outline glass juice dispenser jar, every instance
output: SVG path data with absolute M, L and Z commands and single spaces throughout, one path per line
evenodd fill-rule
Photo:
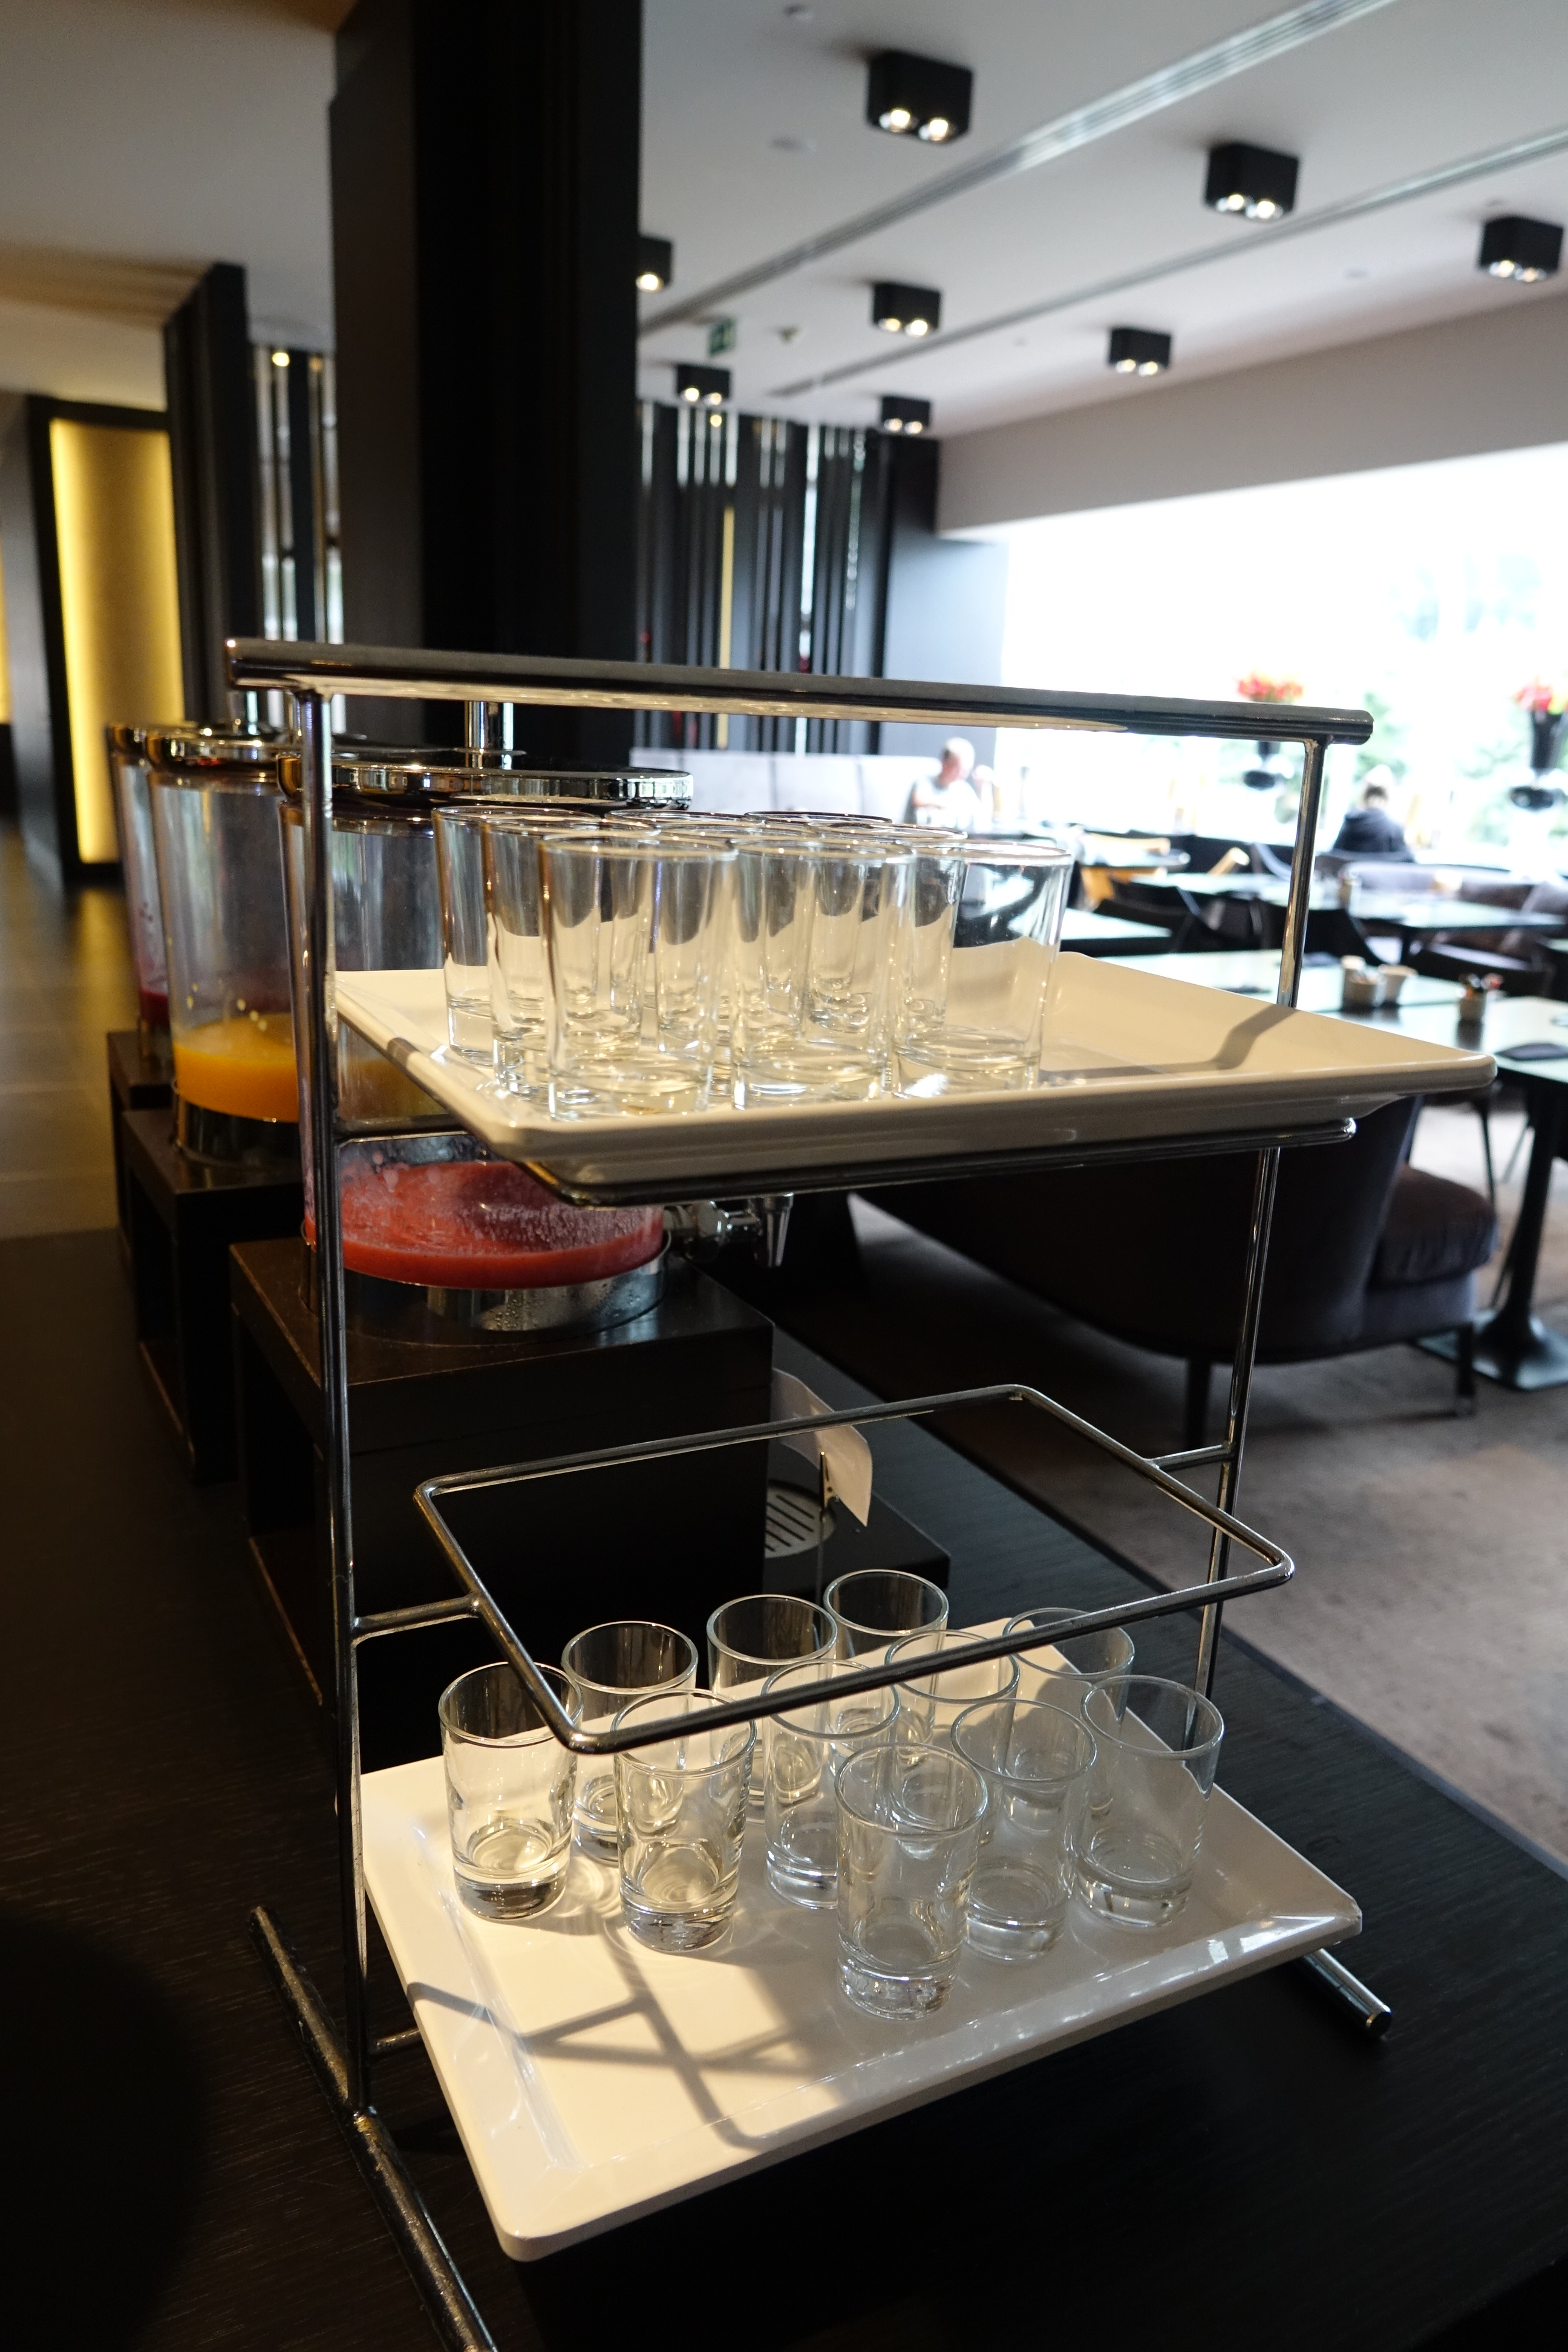
M 171 722 L 158 728 L 128 724 L 110 725 L 104 733 L 117 813 L 129 927 L 138 992 L 138 1030 L 143 1054 L 168 1054 L 169 1021 L 166 948 L 153 842 L 147 746 L 150 734 L 178 732 Z
M 411 1137 L 355 1139 L 341 1147 L 344 1262 L 351 1318 L 358 1327 L 419 1340 L 471 1339 L 479 1333 L 602 1328 L 647 1311 L 662 1287 L 662 1210 L 573 1209 L 452 1124 L 442 1107 L 343 1024 L 338 1032 L 340 1112 L 348 1119 L 419 1120 L 424 1131 Z M 597 774 L 521 770 L 511 753 L 486 751 L 432 752 L 351 744 L 333 748 L 333 943 L 340 971 L 442 971 L 443 947 L 434 809 L 443 799 L 506 800 L 542 796 L 598 814 Z M 282 761 L 284 849 L 300 1073 L 308 1071 L 305 839 L 297 752 Z M 301 1082 L 308 1241 L 314 1232 L 308 1092 Z M 690 794 L 689 778 L 658 771 L 664 804 Z
M 298 1166 L 298 1100 L 290 1008 L 288 935 L 278 831 L 279 734 L 268 729 L 153 730 L 147 744 L 154 843 L 165 938 L 178 1142 L 194 1159 L 289 1173 Z

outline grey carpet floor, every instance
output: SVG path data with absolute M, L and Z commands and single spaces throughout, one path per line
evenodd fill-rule
M 1455 1419 L 1449 1368 L 1402 1346 L 1321 1365 L 1258 1370 L 1239 1512 L 1294 1554 L 1300 1572 L 1290 1586 L 1236 1605 L 1233 1627 L 1251 1643 L 1545 1849 L 1568 1862 L 1568 1389 L 1517 1395 L 1484 1381 L 1474 1418 Z M 1145 1452 L 1180 1445 L 1183 1367 L 1095 1335 L 863 1202 L 855 1202 L 863 1280 L 838 1298 L 812 1303 L 802 1334 L 886 1395 L 1022 1377 Z M 1141 1483 L 1020 1408 L 1004 1408 L 952 1426 L 954 1439 L 1065 1517 L 1169 1583 L 1197 1580 L 1206 1567 L 1206 1543 Z M 1428 1108 L 1413 1153 L 1419 1165 L 1480 1184 L 1479 1129 L 1472 1110 Z M 1550 1320 L 1568 1328 L 1568 1167 L 1559 1164 L 1536 1302 Z M 1517 1113 L 1493 1120 L 1500 1167 L 1523 1124 Z M 1518 1178 L 1501 1192 L 1505 1233 L 1518 1206 Z

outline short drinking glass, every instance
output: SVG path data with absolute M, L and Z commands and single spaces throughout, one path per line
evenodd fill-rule
M 694 1689 L 698 1669 L 697 1650 L 686 1635 L 666 1625 L 640 1621 L 618 1621 L 597 1625 L 574 1635 L 563 1652 L 563 1668 L 582 1692 L 582 1727 L 588 1730 L 607 1730 L 628 1701 L 650 1694 L 671 1696 Z M 576 1837 L 584 1851 L 607 1861 L 617 1853 L 616 1784 L 611 1759 L 583 1759 L 578 1775 L 575 1807 Z
M 837 1909 L 840 1985 L 852 2002 L 877 2016 L 905 2021 L 930 2014 L 948 2000 L 958 1968 L 987 1802 L 985 1782 L 973 1767 L 952 1749 L 914 1747 L 894 1741 L 877 1745 L 848 1759 L 836 1775 L 839 1841 Z
M 1136 1927 L 1158 1927 L 1181 1912 L 1190 1891 L 1224 1732 L 1223 1719 L 1212 1702 L 1184 1685 L 1150 1676 L 1130 1675 L 1090 1685 L 1081 1702 L 1082 1716 L 1094 1738 L 1097 1753 L 1089 1781 L 1091 1819 L 1083 1835 L 1078 1863 L 1078 1892 L 1091 1911 Z
M 1080 1709 L 1084 1682 L 1109 1675 L 1126 1676 L 1132 1665 L 1135 1647 L 1125 1627 L 1112 1627 L 1072 1637 L 1058 1644 L 1053 1638 L 1053 1627 L 1068 1622 L 1077 1612 L 1058 1608 L 1042 1608 L 1021 1613 L 1008 1622 L 1007 1633 L 1037 1629 L 1044 1635 L 1046 1647 L 1019 1654 L 1019 1696 L 1062 1706 L 1076 1714 Z
M 842 1658 L 881 1653 L 900 1635 L 916 1631 L 941 1630 L 948 1623 L 948 1596 L 931 1581 L 907 1571 L 865 1570 L 848 1572 L 831 1582 L 825 1595 L 825 1603 L 837 1628 L 837 1652 Z
M 898 1714 L 898 1694 L 889 1689 L 852 1694 L 827 1692 L 783 1715 L 765 1719 L 764 1822 L 767 1878 L 773 1891 L 788 1901 L 808 1908 L 830 1908 L 836 1900 L 838 1860 L 838 1825 L 835 1785 L 838 1769 L 850 1757 L 888 1738 Z M 836 1664 L 815 1660 L 779 1670 L 763 1685 L 769 1696 L 832 1677 Z M 837 1674 L 850 1671 L 846 1662 L 836 1662 Z
M 701 1949 L 723 1935 L 735 1906 L 756 1730 L 750 1721 L 710 1729 L 702 1716 L 718 1702 L 715 1693 L 688 1690 L 674 1695 L 660 1693 L 632 1702 L 616 1719 L 621 1727 L 679 1715 L 690 1727 L 649 1747 L 616 1755 L 621 1895 L 626 1924 L 638 1940 L 658 1949 L 679 1952 Z
M 546 1726 L 537 1703 L 508 1664 L 477 1667 L 451 1683 L 438 1703 L 455 1878 L 462 1903 L 482 1916 L 503 1919 L 530 1918 L 554 1904 L 564 1887 L 570 1858 L 576 1758 Z M 548 1665 L 539 1670 L 574 1723 L 580 1718 L 581 1696 L 567 1676 Z
M 1036 1958 L 1058 1940 L 1072 1891 L 1076 1855 L 1087 1813 L 1089 1779 L 1096 1752 L 1095 1741 L 1081 1719 L 1058 1706 L 1010 1699 L 980 1704 L 963 1712 L 952 1727 L 952 1745 L 984 1778 L 990 1801 L 980 1858 L 970 1896 L 967 1938 L 975 1950 L 1003 1960 Z

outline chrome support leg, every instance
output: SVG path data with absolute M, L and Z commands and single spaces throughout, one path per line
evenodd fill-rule
M 1238 1490 L 1269 1236 L 1280 1157 L 1278 1147 L 1260 1152 L 1247 1242 L 1242 1319 L 1232 1371 L 1223 1464 L 1218 1483 L 1217 1502 L 1226 1512 L 1234 1512 Z M 1304 744 L 1301 790 L 1284 925 L 1277 1002 L 1293 1009 L 1298 1000 L 1310 911 L 1315 845 L 1323 790 L 1326 747 L 1321 741 Z M 1203 1612 L 1194 1683 L 1205 1696 L 1212 1695 L 1222 1611 L 1213 1605 Z M 1215 1582 L 1226 1577 L 1229 1539 L 1216 1528 L 1211 1543 L 1208 1581 Z
M 1380 2038 L 1391 2022 L 1392 2010 L 1327 1948 L 1303 1955 L 1298 1966 L 1339 2005 L 1342 2014 L 1354 2021 L 1368 2038 Z
M 295 2025 L 315 2076 L 381 2213 L 409 2269 L 440 2342 L 451 2352 L 497 2352 L 494 2340 L 474 2305 L 384 2122 L 370 2105 L 350 2097 L 348 2057 L 338 2041 L 321 1997 L 268 1912 L 259 1907 L 250 1915 L 249 1932 L 279 1996 Z

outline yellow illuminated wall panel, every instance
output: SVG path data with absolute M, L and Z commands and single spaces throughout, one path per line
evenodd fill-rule
M 49 426 L 79 853 L 85 863 L 112 862 L 119 853 L 102 733 L 106 723 L 162 719 L 184 709 L 170 447 L 164 431 L 112 427 L 55 417 Z

